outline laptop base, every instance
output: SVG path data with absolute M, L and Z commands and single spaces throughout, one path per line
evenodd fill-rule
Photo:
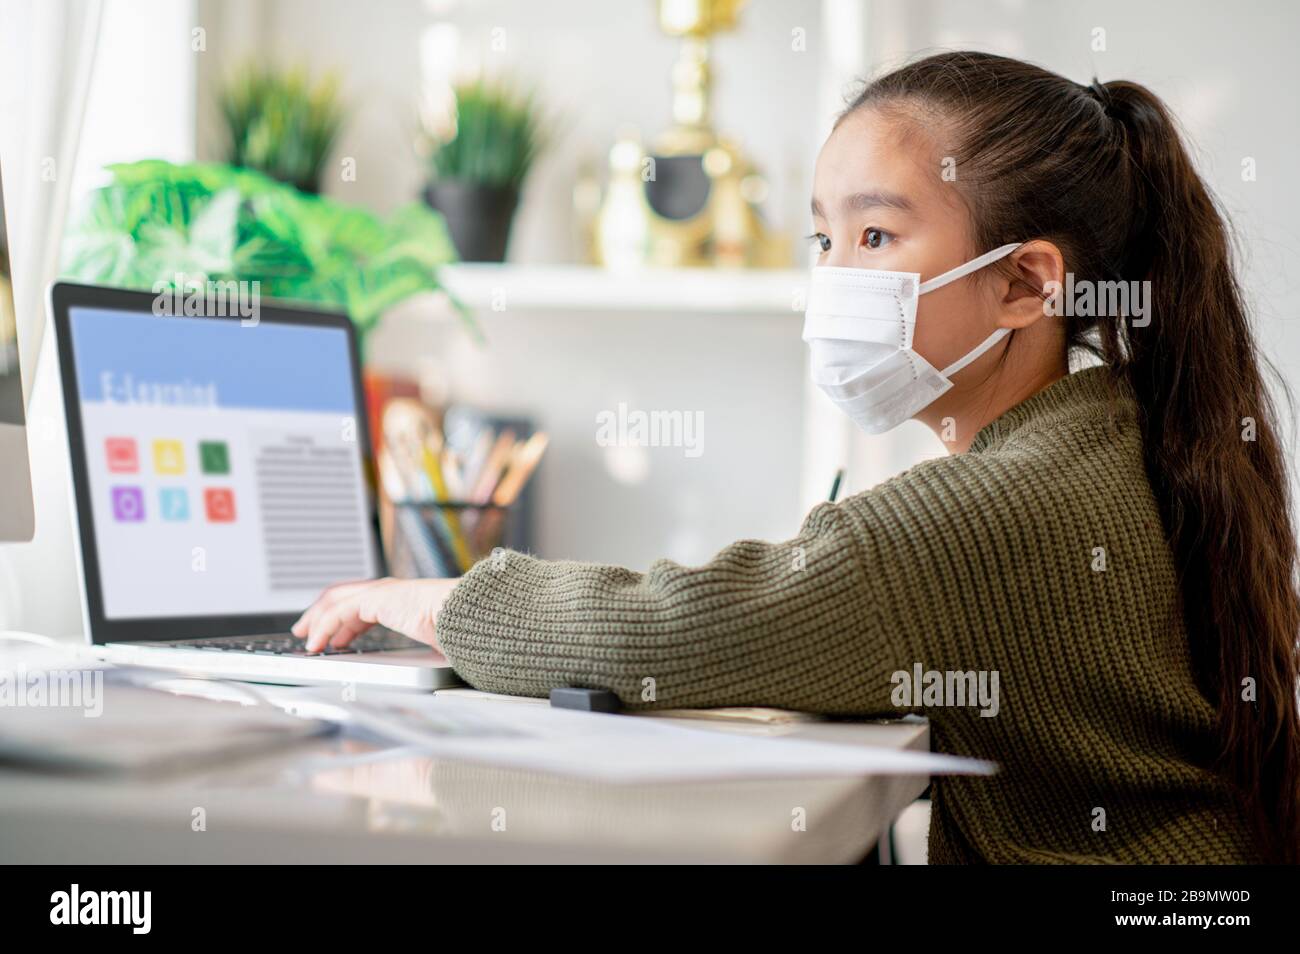
M 252 652 L 187 649 L 165 644 L 152 645 L 147 642 L 106 644 L 107 660 L 114 663 L 177 671 L 203 678 L 215 678 L 285 685 L 319 685 L 356 684 L 430 691 L 464 685 L 444 656 L 429 648 L 353 654 L 301 656 L 256 654 Z

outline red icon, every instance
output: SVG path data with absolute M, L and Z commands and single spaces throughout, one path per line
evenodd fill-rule
M 207 519 L 211 522 L 233 522 L 235 518 L 235 506 L 233 490 L 226 488 L 206 488 L 204 492 L 204 500 Z
M 137 445 L 133 438 L 107 438 L 105 443 L 108 468 L 111 473 L 136 473 L 139 468 L 138 462 Z

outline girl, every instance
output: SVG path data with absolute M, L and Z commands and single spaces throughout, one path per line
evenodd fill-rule
M 877 433 L 913 416 L 932 427 L 952 452 L 857 496 L 813 509 L 796 539 L 780 544 L 739 541 L 699 568 L 659 560 L 644 574 L 609 566 L 539 560 L 519 553 L 481 562 L 461 580 L 379 581 L 331 588 L 294 627 L 312 649 L 344 643 L 376 621 L 441 648 L 468 683 L 486 690 L 539 696 L 566 684 L 612 689 L 631 708 L 755 705 L 844 714 L 923 712 L 931 721 L 935 750 L 998 761 L 999 776 L 936 779 L 929 853 L 933 862 L 1295 862 L 1300 851 L 1296 551 L 1282 450 L 1229 250 L 1229 233 L 1160 99 L 1124 80 L 1084 86 L 1017 60 L 966 51 L 928 57 L 871 82 L 841 117 L 817 160 L 812 208 L 818 250 L 805 325 L 816 383 L 864 428 Z M 997 706 L 900 690 L 921 671 L 999 673 Z M 1093 355 L 1090 368 L 1069 373 L 1077 355 Z

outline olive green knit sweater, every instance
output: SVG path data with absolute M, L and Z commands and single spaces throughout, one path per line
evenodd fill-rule
M 837 714 L 924 713 L 931 721 L 934 750 L 994 760 L 1003 768 L 995 777 L 944 777 L 935 779 L 930 845 L 931 862 L 1233 862 L 1255 860 L 1245 823 L 1225 784 L 1206 767 L 1214 752 L 1214 710 L 1193 683 L 1171 556 L 1143 464 L 1133 401 L 1112 389 L 1107 371 L 1097 368 L 1071 374 L 1013 409 L 979 432 L 968 453 L 923 463 L 863 494 L 814 508 L 797 537 L 783 544 L 741 540 L 698 568 L 659 560 L 644 574 L 613 566 L 545 561 L 515 553 L 481 562 L 456 587 L 437 620 L 439 640 L 459 673 L 476 688 L 506 693 L 543 696 L 553 687 L 571 685 L 610 688 L 631 708 L 755 705 Z M 998 672 L 997 709 L 931 697 L 910 700 L 897 694 L 919 665 L 921 671 Z

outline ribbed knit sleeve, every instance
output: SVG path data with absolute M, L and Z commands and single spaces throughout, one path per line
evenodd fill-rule
M 1102 425 L 1107 393 L 1095 376 L 1077 375 L 1017 408 L 979 436 L 977 452 L 929 461 L 860 495 L 814 508 L 796 537 L 783 543 L 738 541 L 700 567 L 659 560 L 644 574 L 604 565 L 539 560 L 513 551 L 481 562 L 457 585 L 436 623 L 439 641 L 459 674 L 477 688 L 510 694 L 544 695 L 557 686 L 613 689 L 629 708 L 669 707 L 770 706 L 830 714 L 893 714 L 922 707 L 916 699 L 897 707 L 891 698 L 894 674 L 933 670 L 1018 672 L 1037 678 L 1055 666 L 1051 641 L 1065 637 L 1111 611 L 1096 589 L 1107 580 L 1088 570 L 1093 545 L 1108 547 L 1113 557 L 1165 568 L 1149 556 L 1164 546 L 1157 525 L 1115 535 L 1099 529 L 1091 503 L 1101 485 L 1108 503 L 1103 521 L 1149 520 L 1150 495 L 1130 492 L 1145 483 L 1141 472 L 1113 467 L 1115 433 Z M 1145 610 L 1167 613 L 1173 580 L 1164 578 Z M 1077 613 L 1064 632 L 1056 622 Z
M 824 712 L 879 712 L 888 708 L 888 673 L 894 662 L 864 604 L 865 574 L 851 522 L 837 506 L 815 507 L 796 538 L 783 543 L 743 541 L 730 545 L 704 566 L 689 567 L 661 559 L 643 574 L 612 566 L 540 560 L 512 552 L 479 562 L 455 589 L 437 620 L 438 639 L 459 673 L 478 689 L 539 696 L 557 686 L 576 686 L 613 689 L 629 708 L 765 705 Z

